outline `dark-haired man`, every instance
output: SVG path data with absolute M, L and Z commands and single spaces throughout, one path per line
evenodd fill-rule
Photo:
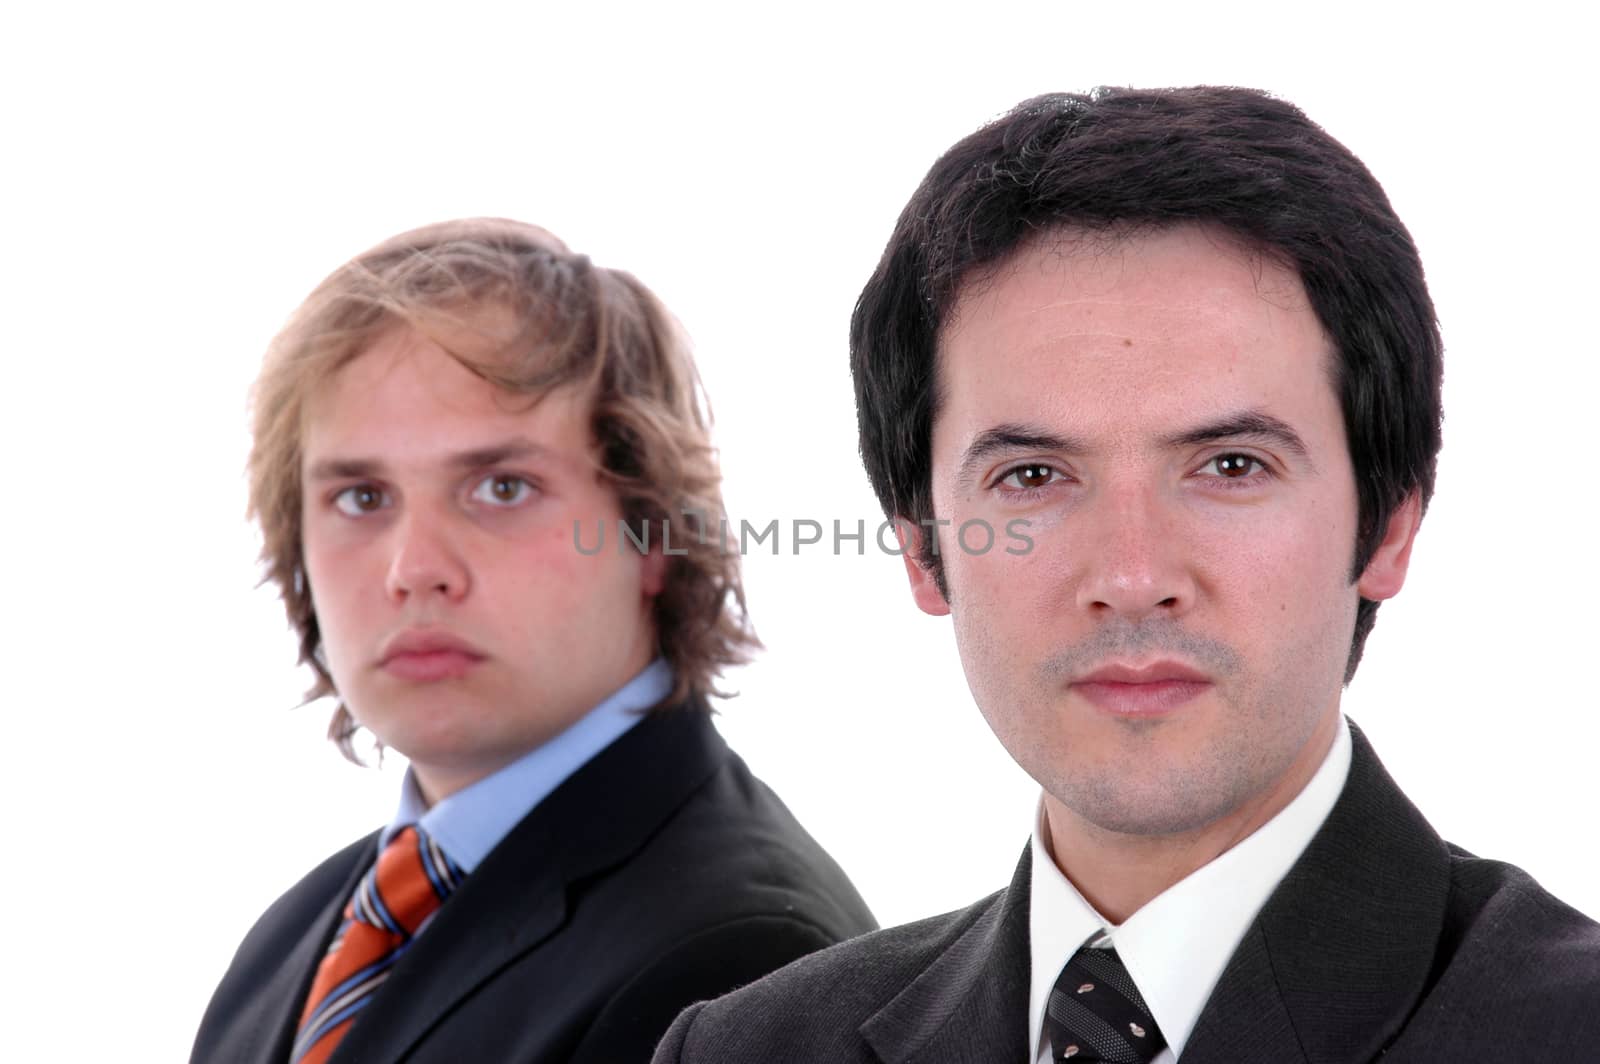
M 851 343 L 864 460 L 884 508 L 912 530 L 905 566 L 919 607 L 952 617 L 973 698 L 1008 751 L 1043 788 L 1032 839 L 1007 889 L 965 910 L 852 941 L 679 1018 L 656 1061 L 1077 1061 L 1196 1062 L 1585 1060 L 1600 1046 L 1600 926 L 1546 893 L 1522 871 L 1444 844 L 1394 784 L 1339 705 L 1381 601 L 1399 592 L 1432 483 L 1440 438 L 1441 346 L 1416 249 L 1377 183 L 1357 159 L 1290 105 L 1249 90 L 1203 88 L 1048 96 L 1029 101 L 951 148 L 915 192 L 856 308 Z M 940 530 L 1026 520 L 1032 551 L 969 553 Z

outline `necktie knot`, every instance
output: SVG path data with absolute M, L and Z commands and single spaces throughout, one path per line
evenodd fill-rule
M 420 828 L 409 825 L 394 837 L 362 879 L 351 899 L 344 917 L 408 940 L 451 893 L 464 874 Z
M 1045 1031 L 1051 1046 L 1051 1059 L 1081 1063 L 1103 1061 L 1112 1064 L 1148 1064 L 1167 1044 L 1141 994 L 1114 949 L 1083 947 L 1075 953 L 1063 969 L 1052 990 L 1046 1006 Z

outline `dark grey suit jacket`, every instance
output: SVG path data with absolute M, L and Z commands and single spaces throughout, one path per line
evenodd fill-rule
M 1251 925 L 1216 986 L 1180 1058 L 1181 1064 L 1350 1064 L 1373 1061 L 1459 1063 L 1482 1060 L 1559 1064 L 1600 1059 L 1600 925 L 1546 893 L 1517 867 L 1477 858 L 1441 840 L 1388 776 L 1362 734 L 1353 728 L 1354 750 L 1348 782 L 1330 816 Z M 732 995 L 689 1009 L 677 1020 L 656 1053 L 655 1064 L 850 1064 L 1032 1064 L 1027 1061 L 1029 859 L 1026 851 L 1009 888 L 962 911 L 869 935 L 813 955 Z
M 875 927 L 871 915 L 840 869 L 720 739 L 704 711 L 672 710 L 646 718 L 569 778 L 512 830 L 448 899 L 340 1044 L 330 1064 L 409 1062 L 536 1062 L 643 1063 L 677 1012 L 690 1003 L 732 989 L 814 950 Z M 355 883 L 376 857 L 376 833 L 329 859 L 270 907 L 241 945 L 203 1020 L 192 1055 L 196 1064 L 284 1064 L 312 978 Z

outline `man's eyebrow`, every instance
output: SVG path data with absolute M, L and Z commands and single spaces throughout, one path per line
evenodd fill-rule
M 1300 435 L 1288 424 L 1280 419 L 1259 410 L 1246 410 L 1166 436 L 1161 442 L 1167 448 L 1186 447 L 1232 440 L 1251 441 L 1278 445 L 1304 461 L 1310 462 L 1309 450 Z
M 1078 437 L 1054 433 L 1032 425 L 1009 423 L 996 426 L 979 433 L 963 452 L 958 471 L 958 483 L 970 484 L 977 475 L 978 467 L 997 454 L 1023 450 L 1050 451 L 1061 453 L 1082 453 L 1088 449 L 1086 442 Z
M 445 464 L 460 469 L 470 469 L 494 465 L 513 459 L 546 458 L 551 456 L 549 449 L 524 437 L 519 436 L 501 443 L 456 453 L 446 458 Z
M 443 464 L 450 468 L 468 470 L 496 465 L 512 459 L 548 457 L 551 453 L 547 448 L 524 437 L 516 437 L 499 443 L 454 453 L 445 458 Z M 315 462 L 306 471 L 307 480 L 321 480 L 375 478 L 381 476 L 385 467 L 381 460 L 369 458 L 330 458 Z

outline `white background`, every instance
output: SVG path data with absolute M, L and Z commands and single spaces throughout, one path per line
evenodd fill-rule
M 4 345 L 6 766 L 6 1057 L 34 1060 L 182 1060 L 213 984 L 257 912 L 319 859 L 388 817 L 399 772 L 355 770 L 320 739 L 327 707 L 292 710 L 305 683 L 275 597 L 254 587 L 256 539 L 244 522 L 245 395 L 265 342 L 311 285 L 345 258 L 395 231 L 453 216 L 499 213 L 542 223 L 602 263 L 634 270 L 687 324 L 715 407 L 733 517 L 878 519 L 858 458 L 844 346 L 848 313 L 903 203 L 933 158 L 954 140 L 1029 94 L 1104 84 L 1236 83 L 1268 88 L 1298 103 L 1370 164 L 1420 244 L 1448 343 L 1446 451 L 1407 589 L 1384 609 L 1346 706 L 1416 802 L 1449 839 L 1522 865 L 1568 902 L 1600 914 L 1600 866 L 1593 844 L 1600 703 L 1596 690 L 1595 415 L 1593 94 L 1585 34 L 1537 1 L 1489 14 L 1412 14 L 1406 5 L 853 5 L 794 14 L 585 6 L 357 7 L 62 5 L 1 24 Z M 1004 884 L 1023 843 L 1034 792 L 971 707 L 947 624 L 915 612 L 896 559 L 866 554 L 749 557 L 750 607 L 770 651 L 734 682 L 722 730 L 847 868 L 885 924 L 960 906 Z

